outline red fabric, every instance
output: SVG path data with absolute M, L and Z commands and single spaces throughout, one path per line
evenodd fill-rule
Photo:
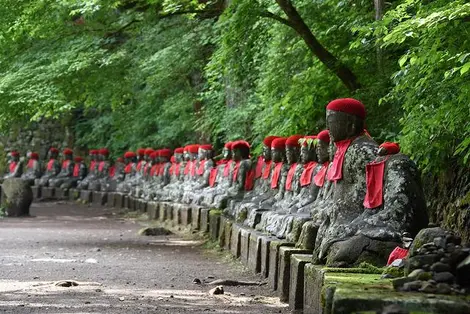
M 109 154 L 109 150 L 107 148 L 103 148 L 99 150 L 99 154 L 100 154 L 104 156 L 108 156 Z
M 210 172 L 209 181 L 209 185 L 212 187 L 216 186 L 215 185 L 218 172 L 217 168 L 212 168 Z
M 280 138 L 277 136 L 268 136 L 263 140 L 263 144 L 268 147 L 271 147 L 272 141 L 277 138 Z
M 102 162 L 99 162 L 98 170 L 101 172 L 103 171 L 105 165 L 105 161 L 100 161 Z
M 69 165 L 71 161 L 69 160 L 64 160 L 62 163 L 62 169 L 66 169 Z
M 129 151 L 124 154 L 124 158 L 132 158 L 136 157 L 136 154 L 133 152 Z
M 359 101 L 355 99 L 351 98 L 343 98 L 341 99 L 337 99 L 332 101 L 328 104 L 326 109 L 329 110 L 342 112 L 357 116 L 365 120 L 366 114 L 365 106 Z
M 197 162 L 198 161 L 195 160 L 191 161 L 190 175 L 192 176 L 192 177 L 196 175 Z
M 147 175 L 149 170 L 150 163 L 148 162 L 147 162 L 144 167 L 144 175 Z
M 80 164 L 78 163 L 74 165 L 73 173 L 73 177 L 77 177 L 79 176 L 80 168 Z
M 246 190 L 244 191 L 249 191 L 253 189 L 254 185 L 255 171 L 252 169 L 250 169 L 247 173 L 246 175 L 244 189 Z
M 112 166 L 110 166 L 109 171 L 109 177 L 113 178 L 115 176 L 116 168 L 114 165 Z
M 283 164 L 283 162 L 280 162 L 276 163 L 272 176 L 271 181 L 271 188 L 274 189 L 278 188 L 281 171 Z
M 265 162 L 265 167 L 263 172 L 263 176 L 262 176 L 264 180 L 268 179 L 270 175 L 271 169 L 272 160 L 271 160 L 267 162 Z
M 314 182 L 316 186 L 321 187 L 323 187 L 327 170 L 328 168 L 329 162 L 325 162 L 317 173 L 314 178 Z
M 213 150 L 213 146 L 210 144 L 202 144 L 204 145 L 200 145 L 199 149 L 200 148 L 204 150 Z
M 20 155 L 18 151 L 12 151 L 10 152 L 11 156 L 16 157 L 18 157 Z
M 197 154 L 199 149 L 199 145 L 198 144 L 195 144 L 187 146 L 187 149 L 189 153 Z
M 150 172 L 150 176 L 152 176 L 152 177 L 156 174 L 158 166 L 158 164 L 155 164 L 151 167 Z
M 271 144 L 271 148 L 278 149 L 285 149 L 286 143 L 287 138 L 277 138 L 273 140 Z
M 300 181 L 300 183 L 302 187 L 307 186 L 311 184 L 313 172 L 318 163 L 314 161 L 313 161 L 304 165 L 304 169 L 301 176 Z
M 376 208 L 381 206 L 383 202 L 383 184 L 385 165 L 386 159 L 379 162 L 372 162 L 366 165 L 366 186 L 367 188 L 365 198 L 363 203 L 364 207 L 371 209 Z
M 142 167 L 143 160 L 141 160 L 137 163 L 136 170 L 139 171 L 140 171 Z
M 207 160 L 202 160 L 201 162 L 200 160 L 199 166 L 197 170 L 197 174 L 200 176 L 204 174 L 204 169 L 206 161 Z
M 172 155 L 172 151 L 169 149 L 161 149 L 160 151 L 159 149 L 159 153 L 158 156 L 165 157 L 170 157 Z
M 184 148 L 182 147 L 178 147 L 180 148 L 176 148 L 174 151 L 175 154 L 183 154 L 184 150 Z
M 290 166 L 287 176 L 285 188 L 287 189 L 285 190 L 291 191 L 292 189 L 292 182 L 295 174 L 296 166 L 297 168 L 297 163 L 295 163 Z
M 250 144 L 247 142 L 243 140 L 239 140 L 232 143 L 232 150 L 241 148 L 246 147 L 244 148 L 250 149 Z
M 185 166 L 184 171 L 184 175 L 188 175 L 190 172 L 192 161 L 188 161 Z
M 344 158 L 348 148 L 350 145 L 353 139 L 348 139 L 336 142 L 335 141 L 336 150 L 332 165 L 327 174 L 328 180 L 333 181 L 338 181 L 342 179 L 342 173 Z
M 33 159 L 29 159 L 28 161 L 27 168 L 28 168 L 32 169 L 34 166 L 35 160 Z
M 319 133 L 318 132 L 317 139 L 322 141 L 326 143 L 330 143 L 330 139 L 329 132 L 328 130 L 324 130 Z
M 66 147 L 63 151 L 63 154 L 66 155 L 72 155 L 73 153 L 73 151 L 71 149 L 67 148 Z
M 227 163 L 229 161 L 225 159 L 220 159 L 222 160 L 218 160 L 216 163 L 216 166 L 223 165 Z
M 38 160 L 39 158 L 39 154 L 35 152 L 32 152 L 30 155 L 30 159 L 33 159 Z
M 234 143 L 230 142 L 226 142 L 228 143 L 225 143 L 224 147 L 230 150 L 232 149 L 232 144 Z
M 300 145 L 299 140 L 304 137 L 301 135 L 293 135 L 289 137 L 288 137 L 286 141 L 286 145 L 292 147 L 300 147 Z
M 124 170 L 126 174 L 127 174 L 131 173 L 133 164 L 131 161 L 130 163 L 129 163 L 126 165 Z
M 391 264 L 394 260 L 401 259 L 405 259 L 408 254 L 408 249 L 405 249 L 397 246 L 391 253 L 389 256 L 387 263 L 387 266 Z
M 158 175 L 160 176 L 164 175 L 165 164 L 163 163 L 161 164 L 160 165 L 158 169 Z
M 226 177 L 228 177 L 230 173 L 231 164 L 234 162 L 231 160 L 230 160 L 225 164 L 224 169 L 223 176 Z
M 10 173 L 13 173 L 14 172 L 17 165 L 17 162 L 14 162 L 14 161 L 10 163 L 9 168 Z
M 380 147 L 385 149 L 386 150 L 388 154 L 396 154 L 400 152 L 400 147 L 398 143 L 388 142 L 384 142 L 384 143 L 380 145 Z
M 93 170 L 95 170 L 96 165 L 96 161 L 94 160 L 93 159 L 90 163 L 90 171 Z
M 261 156 L 259 157 L 258 158 L 255 173 L 255 178 L 257 178 L 261 177 L 263 168 L 264 164 L 265 166 L 264 158 Z
M 232 176 L 232 181 L 235 182 L 237 178 L 239 170 L 240 165 L 240 161 L 237 161 L 235 164 Z
M 47 170 L 49 171 L 53 170 L 55 159 L 50 159 L 48 162 L 47 166 Z

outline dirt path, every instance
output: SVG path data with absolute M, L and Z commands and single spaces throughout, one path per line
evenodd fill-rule
M 214 313 L 288 313 L 286 305 L 281 303 L 266 286 L 224 287 L 225 295 L 210 296 L 207 292 L 214 287 L 193 284 L 194 277 L 201 280 L 230 279 L 251 281 L 260 279 L 243 270 L 240 263 L 222 259 L 203 250 L 200 242 L 184 239 L 177 236 L 146 237 L 136 235 L 141 225 L 135 221 L 120 219 L 113 215 L 112 210 L 61 203 L 41 203 L 32 205 L 32 218 L 0 219 L 0 312 L 13 313 Z M 58 287 L 53 284 L 60 280 L 77 280 L 81 285 L 74 287 Z

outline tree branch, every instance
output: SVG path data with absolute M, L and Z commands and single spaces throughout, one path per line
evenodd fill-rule
M 162 18 L 160 19 L 176 16 L 190 14 L 211 14 L 215 13 L 216 14 L 220 14 L 220 11 L 218 10 L 185 10 L 183 11 L 177 11 L 170 13 L 158 15 L 158 18 Z
M 271 12 L 267 11 L 261 11 L 260 16 L 273 19 L 283 24 L 292 28 L 294 28 L 294 26 L 290 21 L 275 14 Z

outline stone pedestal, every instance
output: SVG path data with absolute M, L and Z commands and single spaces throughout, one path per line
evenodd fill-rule
M 233 223 L 232 226 L 230 241 L 230 250 L 233 256 L 237 258 L 240 257 L 240 244 L 241 228 L 239 224 Z
M 174 226 L 179 226 L 181 223 L 181 211 L 184 209 L 188 208 L 186 205 L 182 204 L 179 206 L 173 206 L 170 204 L 166 203 L 165 206 L 167 206 L 169 209 L 171 213 L 171 215 L 172 221 Z
M 136 201 L 135 197 L 131 196 L 128 196 L 128 204 L 127 208 L 131 211 L 136 211 Z
M 40 199 L 42 197 L 41 192 L 41 187 L 39 186 L 33 186 L 31 187 L 33 195 L 33 200 Z
M 281 246 L 279 250 L 279 275 L 277 289 L 281 302 L 287 302 L 289 299 L 290 278 L 291 272 L 290 264 L 291 262 L 291 256 L 294 254 L 311 254 L 311 251 L 304 250 L 291 247 Z
M 258 237 L 260 237 L 261 241 L 260 263 L 261 270 L 260 270 L 262 275 L 266 278 L 269 276 L 270 268 L 270 245 L 272 241 L 278 241 L 277 237 L 262 235 Z
M 41 195 L 43 199 L 51 199 L 55 198 L 55 188 L 51 187 L 42 187 L 41 190 Z
M 210 210 L 206 208 L 201 208 L 200 213 L 200 219 L 199 230 L 204 233 L 208 233 L 209 231 L 209 212 Z
M 180 217 L 180 224 L 186 227 L 191 226 L 192 221 L 191 219 L 192 209 L 189 207 L 182 207 L 179 213 Z
M 304 295 L 304 273 L 305 265 L 312 261 L 313 256 L 308 254 L 294 254 L 291 256 L 290 267 L 290 276 L 289 299 L 289 308 L 294 311 L 303 309 Z
M 147 211 L 149 218 L 149 219 L 154 220 L 159 218 L 159 213 L 158 208 L 159 210 L 158 203 L 156 202 L 151 202 L 147 203 Z
M 227 218 L 223 216 L 221 218 L 221 230 L 223 230 L 223 231 L 221 235 L 219 245 L 228 251 L 231 249 L 231 245 L 232 227 L 232 221 Z
M 92 192 L 88 190 L 81 190 L 80 193 L 80 199 L 85 202 L 90 203 L 92 202 Z
M 211 210 L 209 213 L 209 231 L 211 240 L 216 241 L 220 240 L 219 239 L 220 221 L 221 214 L 220 211 L 216 210 Z
M 147 211 L 147 202 L 145 200 L 141 199 L 136 199 L 136 210 L 140 211 L 138 212 L 146 213 Z
M 118 208 L 124 208 L 125 203 L 125 199 L 124 194 L 117 192 L 113 193 L 113 195 L 114 200 L 113 203 L 113 207 Z
M 77 189 L 71 188 L 73 189 L 70 189 L 68 193 L 68 197 L 69 201 L 76 201 L 80 196 L 80 191 Z
M 68 189 L 59 188 L 55 188 L 55 198 L 59 200 L 66 200 L 68 199 L 69 191 Z
M 249 238 L 249 245 L 248 250 L 249 248 L 248 257 L 248 268 L 254 272 L 256 273 L 260 273 L 261 271 L 261 237 L 263 237 L 264 236 L 260 233 L 255 231 L 252 231 Z
M 200 230 L 200 216 L 201 208 L 199 207 L 192 207 L 191 210 L 191 215 L 192 219 L 191 226 L 192 230 Z
M 20 178 L 8 178 L 4 180 L 1 189 L 1 206 L 4 210 L 7 217 L 12 217 L 29 216 L 29 212 L 30 206 L 33 200 L 33 195 L 30 184 Z
M 286 246 L 292 248 L 294 247 L 295 243 L 290 243 L 286 241 L 280 240 L 270 241 L 269 252 L 269 263 L 268 282 L 269 286 L 274 290 L 278 289 L 279 266 L 279 251 L 280 247 Z
M 108 196 L 107 192 L 93 192 L 92 198 L 93 204 L 102 206 L 106 205 L 108 200 Z
M 240 259 L 242 263 L 246 266 L 248 265 L 249 245 L 250 243 L 250 238 L 251 230 L 250 230 L 243 227 L 240 230 Z

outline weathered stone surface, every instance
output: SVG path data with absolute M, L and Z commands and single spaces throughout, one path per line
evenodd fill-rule
M 158 219 L 159 215 L 158 207 L 158 203 L 156 202 L 149 202 L 147 205 L 147 211 L 149 219 L 154 220 L 154 219 Z
M 219 237 L 221 211 L 215 210 L 210 210 L 209 215 L 209 232 L 211 240 L 216 241 L 218 241 Z
M 191 226 L 192 230 L 200 230 L 200 216 L 201 208 L 196 206 L 192 207 L 191 208 L 191 215 L 192 219 Z
M 180 222 L 182 225 L 186 227 L 191 225 L 192 221 L 191 219 L 192 209 L 189 207 L 182 207 L 180 210 L 179 215 L 180 213 Z
M 270 236 L 262 235 L 261 237 L 260 235 L 261 241 L 261 254 L 260 258 L 261 262 L 261 273 L 266 279 L 269 275 L 270 271 L 270 246 L 272 241 L 274 241 L 278 240 L 277 238 Z
M 56 196 L 55 194 L 56 199 L 63 200 L 65 200 L 69 198 L 69 190 L 67 189 L 60 188 L 56 188 L 55 191 Z
M 55 197 L 55 188 L 49 187 L 41 187 L 41 197 L 44 199 L 51 199 Z
M 232 226 L 230 241 L 230 250 L 233 256 L 237 258 L 240 257 L 240 241 L 241 231 L 241 227 L 239 224 L 233 223 Z
M 209 231 L 209 215 L 210 209 L 205 208 L 201 208 L 200 213 L 200 222 L 199 229 L 201 232 L 208 233 Z
M 107 192 L 98 192 L 94 191 L 96 192 L 92 192 L 92 196 L 93 204 L 99 205 L 103 206 L 107 204 L 108 198 L 108 196 Z
M 326 271 L 320 266 L 312 264 L 306 264 L 304 271 L 304 281 L 303 314 L 323 314 L 323 306 L 322 295 L 323 289 L 324 275 Z
M 437 227 L 433 227 L 435 228 L 426 228 L 421 230 L 416 236 L 409 250 L 409 256 L 413 256 L 416 255 L 418 249 L 420 249 L 424 244 L 428 243 L 433 242 L 435 238 L 439 237 L 444 238 L 446 237 L 446 233 L 444 229 Z
M 251 230 L 247 229 L 249 228 L 242 227 L 240 230 L 240 260 L 246 267 L 248 264 L 249 249 Z
M 69 200 L 71 201 L 75 201 L 79 198 L 80 194 L 80 191 L 77 189 L 70 189 L 68 195 L 69 193 Z
M 90 203 L 92 202 L 92 192 L 87 190 L 81 190 L 80 193 L 80 199 L 85 202 Z M 44 191 L 44 188 L 43 189 Z
M 4 208 L 5 212 L 8 217 L 28 216 L 30 206 L 33 200 L 33 195 L 31 187 L 28 182 L 25 181 L 20 178 L 6 178 L 2 185 L 1 191 L 2 195 L 1 200 L 2 208 Z
M 312 254 L 294 254 L 291 256 L 290 269 L 291 267 L 290 274 L 289 301 L 289 308 L 292 310 L 298 310 L 303 308 L 304 288 L 304 273 L 305 265 L 312 261 Z
M 281 246 L 279 249 L 279 275 L 277 289 L 279 297 L 282 302 L 287 302 L 289 299 L 290 278 L 291 272 L 291 256 L 294 254 L 310 254 L 313 252 L 305 250 L 293 248 L 294 247 Z
M 221 230 L 223 230 L 223 234 L 222 232 L 221 235 L 219 245 L 225 249 L 225 250 L 229 251 L 231 250 L 231 246 L 232 226 L 232 221 L 227 218 L 223 216 L 221 218 Z
M 42 197 L 41 194 L 41 187 L 39 186 L 32 186 L 31 189 L 32 189 L 33 197 L 34 201 L 36 199 L 38 199 Z
M 268 285 L 274 290 L 278 290 L 279 270 L 279 256 L 280 258 L 279 252 L 281 247 L 288 247 L 293 248 L 295 243 L 290 243 L 286 241 L 280 240 L 270 241 L 269 254 L 269 264 Z
M 254 272 L 258 274 L 261 270 L 261 239 L 263 236 L 261 233 L 253 231 L 250 235 L 249 241 L 248 254 L 248 268 Z

